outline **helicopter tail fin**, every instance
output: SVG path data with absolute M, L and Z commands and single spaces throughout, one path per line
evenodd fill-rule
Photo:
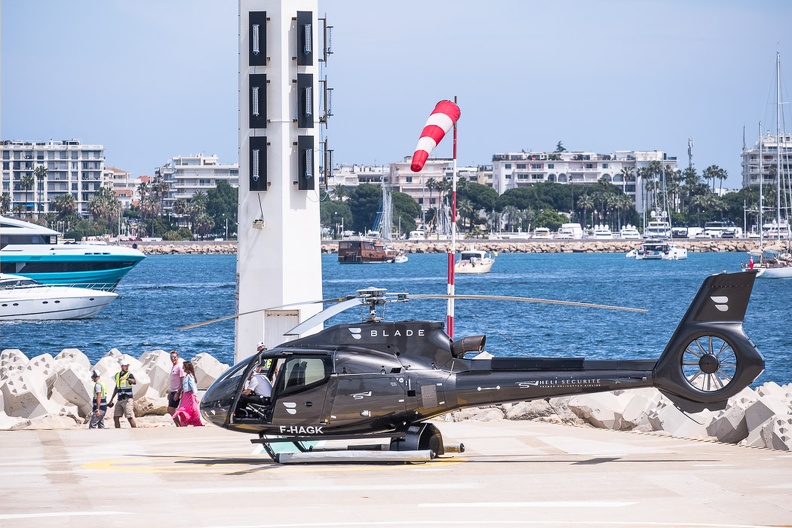
M 655 366 L 653 374 L 655 386 L 681 408 L 693 412 L 706 408 L 712 409 L 723 406 L 729 398 L 751 384 L 764 371 L 764 360 L 752 341 L 745 335 L 742 325 L 756 276 L 755 270 L 733 273 L 721 273 L 706 278 Z

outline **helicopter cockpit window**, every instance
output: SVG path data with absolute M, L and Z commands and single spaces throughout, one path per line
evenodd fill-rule
M 279 388 L 285 393 L 297 392 L 309 387 L 315 386 L 324 382 L 329 378 L 330 372 L 330 365 L 329 358 L 321 358 L 302 357 L 289 359 L 286 363 L 280 370 L 278 376 L 278 382 Z

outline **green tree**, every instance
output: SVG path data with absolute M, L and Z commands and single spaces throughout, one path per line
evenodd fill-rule
M 321 225 L 329 229 L 335 234 L 340 235 L 343 226 L 344 230 L 352 225 L 352 214 L 348 203 L 340 200 L 324 200 L 320 202 L 320 219 Z
M 29 201 L 28 197 L 29 195 L 29 191 L 33 188 L 34 182 L 34 176 L 30 173 L 26 173 L 21 177 L 19 186 L 25 190 L 25 204 L 24 206 L 26 211 L 29 210 Z
M 227 222 L 229 232 L 237 232 L 238 198 L 238 188 L 233 187 L 225 180 L 221 180 L 217 182 L 216 187 L 207 191 L 206 196 L 206 212 L 212 219 L 215 226 L 219 229 L 225 230 Z
M 4 192 L 0 198 L 0 214 L 5 214 L 9 212 L 11 208 L 12 199 L 10 193 Z
M 37 165 L 34 170 L 34 174 L 37 180 L 38 184 L 38 213 L 41 214 L 42 208 L 42 202 L 44 191 L 44 182 L 47 176 L 48 170 L 46 166 L 42 165 Z
M 588 226 L 588 211 L 594 209 L 595 205 L 593 198 L 589 194 L 584 194 L 578 198 L 577 207 L 578 210 L 583 209 L 583 220 L 581 223 L 583 227 Z
M 536 227 L 546 227 L 552 231 L 556 231 L 567 221 L 566 217 L 561 215 L 556 211 L 549 208 L 544 208 L 536 218 L 535 223 Z
M 391 192 L 392 216 L 392 232 L 395 233 L 399 232 L 399 236 L 416 229 L 417 225 L 416 219 L 421 215 L 421 209 L 417 202 L 408 194 L 400 192 Z
M 65 193 L 56 197 L 55 199 L 51 201 L 53 209 L 57 212 L 57 216 L 60 221 L 75 214 L 77 206 L 76 201 L 73 195 L 69 193 Z
M 362 233 L 366 233 L 371 227 L 379 210 L 379 206 L 382 194 L 380 185 L 364 183 L 350 190 L 347 202 L 352 213 L 352 221 L 349 227 L 354 231 Z

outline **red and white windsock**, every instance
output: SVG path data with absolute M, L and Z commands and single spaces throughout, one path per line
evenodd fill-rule
M 445 135 L 457 121 L 461 114 L 459 107 L 453 102 L 449 100 L 443 100 L 438 103 L 428 119 L 423 129 L 414 153 L 411 164 L 411 170 L 414 172 L 420 172 L 429 156 Z

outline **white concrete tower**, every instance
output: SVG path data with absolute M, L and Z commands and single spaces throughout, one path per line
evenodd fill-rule
M 263 309 L 322 299 L 320 213 L 316 149 L 320 146 L 317 138 L 320 125 L 318 106 L 318 50 L 314 49 L 317 42 L 318 0 L 240 0 L 239 103 L 239 209 L 237 271 L 237 314 L 235 344 L 235 362 L 255 353 L 256 343 L 262 340 L 271 348 L 286 340 L 282 333 L 322 310 L 321 304 L 307 304 L 272 310 Z

